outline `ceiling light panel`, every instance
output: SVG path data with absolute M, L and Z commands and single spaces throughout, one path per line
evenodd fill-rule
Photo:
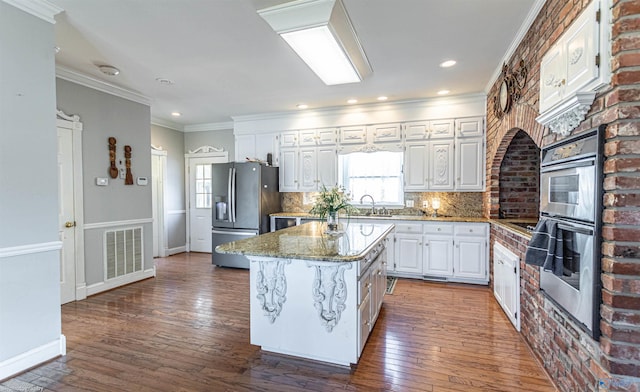
M 280 35 L 315 73 L 328 85 L 358 82 L 371 73 L 371 68 L 365 55 L 341 0 L 297 0 L 257 11 L 259 15 Z

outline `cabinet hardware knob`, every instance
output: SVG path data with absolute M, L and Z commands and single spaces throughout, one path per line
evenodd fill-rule
M 65 227 L 68 228 L 74 227 L 76 225 L 75 221 L 73 222 L 68 221 L 65 223 Z

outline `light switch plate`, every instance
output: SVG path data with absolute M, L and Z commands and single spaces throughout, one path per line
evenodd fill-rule
M 97 177 L 96 180 L 96 185 L 99 186 L 107 186 L 108 184 L 108 178 L 103 178 Z
M 147 177 L 137 177 L 137 185 L 142 186 L 146 186 L 148 183 L 148 181 Z
M 409 208 L 414 207 L 414 200 L 406 200 L 405 205 Z

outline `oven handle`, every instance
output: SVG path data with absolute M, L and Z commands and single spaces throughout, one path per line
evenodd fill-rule
M 541 169 L 541 173 L 552 171 L 556 171 L 560 170 L 578 168 L 576 167 L 580 167 L 595 166 L 595 160 L 589 158 L 589 160 L 574 162 L 566 164 L 558 165 L 550 165 L 545 167 Z
M 581 228 L 562 224 L 557 224 L 557 228 L 562 230 L 575 232 L 581 234 L 592 236 L 594 233 L 594 231 L 590 229 Z

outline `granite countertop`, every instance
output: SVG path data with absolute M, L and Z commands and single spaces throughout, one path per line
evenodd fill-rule
M 399 220 L 414 221 L 424 221 L 447 222 L 469 222 L 488 223 L 489 219 L 482 217 L 463 217 L 441 216 L 435 217 L 424 215 L 354 215 L 348 216 L 344 215 L 340 215 L 339 218 L 341 222 L 347 221 L 351 218 L 356 219 L 370 219 L 395 221 Z M 270 216 L 278 218 L 318 218 L 311 214 L 303 212 L 282 212 L 270 214 Z
M 238 254 L 248 256 L 274 257 L 288 259 L 298 259 L 320 261 L 349 262 L 361 260 L 375 245 L 393 230 L 394 224 L 352 224 L 343 226 L 344 232 L 337 235 L 333 234 L 325 234 L 326 226 L 325 222 L 313 221 L 305 224 L 284 229 L 241 240 L 219 245 L 214 250 L 219 253 Z
M 505 228 L 523 237 L 530 239 L 532 235 L 532 231 L 528 230 L 527 227 L 531 227 L 535 228 L 538 222 L 538 218 L 513 218 L 509 219 L 492 219 L 488 221 L 492 224 L 495 224 Z

